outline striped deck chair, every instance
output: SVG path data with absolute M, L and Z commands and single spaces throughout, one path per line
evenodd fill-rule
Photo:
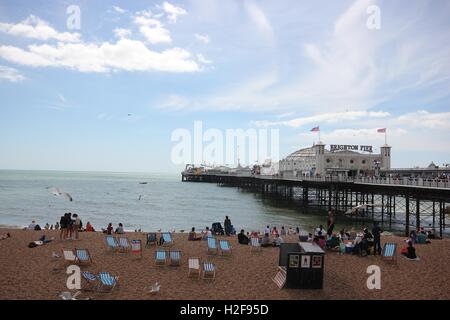
M 142 257 L 142 245 L 141 240 L 131 240 L 131 253 L 136 256 L 137 255 L 139 255 L 141 259 Z
M 205 280 L 206 279 L 210 279 L 214 280 L 215 278 L 215 272 L 216 268 L 214 264 L 210 262 L 204 262 L 203 265 L 203 277 L 201 277 Z
M 110 249 L 114 252 L 118 250 L 119 248 L 119 244 L 118 244 L 116 239 L 111 235 L 107 235 L 105 239 L 108 247 Z
M 157 245 L 157 234 L 153 232 L 154 233 L 148 233 L 147 236 L 147 240 L 146 245 L 147 247 L 153 244 Z
M 397 244 L 395 243 L 385 243 L 383 248 L 382 255 L 382 259 L 387 259 L 396 260 L 396 252 Z
M 76 262 L 79 264 L 88 264 L 93 262 L 90 254 L 88 249 L 85 249 L 75 248 L 75 252 L 77 260 Z
M 83 290 L 90 291 L 88 290 L 92 291 L 97 289 L 99 285 L 97 276 L 87 271 L 80 272 L 82 273 L 83 278 L 87 284 L 87 287 L 83 288 Z
M 98 278 L 99 276 L 100 283 L 98 287 L 99 292 L 100 291 L 107 292 L 112 292 L 118 282 L 118 277 L 115 277 L 111 275 L 107 272 L 100 272 Z
M 284 267 L 279 267 L 279 269 L 276 275 L 273 279 L 273 280 L 279 288 L 280 289 L 282 289 L 285 285 L 287 277 L 286 270 Z
M 220 240 L 219 243 L 222 255 L 227 254 L 231 254 L 232 251 L 230 250 L 232 249 L 229 241 L 227 240 Z
M 207 240 L 207 253 L 210 254 L 217 254 L 218 250 L 216 242 L 216 239 L 212 237 L 208 237 Z
M 195 257 L 191 257 L 188 261 L 189 268 L 188 277 L 191 277 L 192 274 L 197 274 L 197 276 L 199 279 L 201 275 L 200 262 L 199 258 Z
M 65 262 L 74 263 L 78 262 L 77 261 L 77 258 L 73 251 L 73 250 L 66 249 L 62 249 L 63 253 L 63 256 L 65 260 Z
M 163 233 L 162 234 L 163 241 L 162 245 L 165 246 L 169 246 L 173 245 L 173 240 L 170 232 L 165 232 Z
M 169 254 L 170 265 L 173 266 L 180 266 L 181 262 L 181 251 L 170 251 Z
M 121 252 L 127 252 L 129 251 L 131 247 L 127 237 L 118 237 L 118 241 L 119 249 Z
M 261 246 L 259 242 L 259 238 L 255 237 L 251 237 L 250 240 L 251 238 L 251 251 L 259 251 L 261 250 Z
M 166 263 L 166 251 L 164 250 L 160 250 L 158 249 L 155 253 L 155 264 L 160 266 L 164 266 Z

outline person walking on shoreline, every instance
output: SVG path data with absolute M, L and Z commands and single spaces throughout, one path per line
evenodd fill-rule
M 372 230 L 373 239 L 374 243 L 374 255 L 379 254 L 377 255 L 381 255 L 382 250 L 381 245 L 381 240 L 380 238 L 383 231 L 380 227 L 379 228 L 378 222 L 374 222 L 374 226 Z
M 232 230 L 232 226 L 231 221 L 227 215 L 224 222 L 225 233 L 228 237 L 231 234 Z

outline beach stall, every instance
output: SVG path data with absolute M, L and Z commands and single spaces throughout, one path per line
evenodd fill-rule
M 324 251 L 317 245 L 307 242 L 300 242 L 298 243 L 285 243 L 280 245 L 279 262 L 279 266 L 286 270 L 286 282 L 285 286 L 288 288 L 301 289 L 323 289 Z

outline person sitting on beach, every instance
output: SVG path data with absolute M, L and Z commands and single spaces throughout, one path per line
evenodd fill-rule
M 7 235 L 0 235 L 0 240 L 4 240 L 11 237 L 10 233 L 5 234 Z
M 280 235 L 282 236 L 286 236 L 287 234 L 286 230 L 284 226 L 281 227 Z
M 119 224 L 115 231 L 116 234 L 122 234 L 126 233 L 124 231 L 123 225 L 124 224 L 120 223 Z
M 405 251 L 403 248 L 402 253 L 402 254 L 406 256 L 408 259 L 419 260 L 419 259 L 416 254 L 415 249 L 411 240 L 408 240 L 408 243 Z
M 57 230 L 58 230 L 60 226 L 58 222 L 56 222 L 55 225 L 54 229 Z
M 195 227 L 192 227 L 191 232 L 189 232 L 188 237 L 188 241 L 193 241 L 202 240 L 202 236 L 197 237 L 195 230 Z
M 356 238 L 357 234 L 354 227 L 352 227 L 350 233 L 348 234 L 350 234 L 349 238 L 353 240 Z
M 205 227 L 205 229 L 203 233 L 203 237 L 202 235 L 203 240 L 207 240 L 208 237 L 213 237 L 211 230 L 210 231 L 209 227 Z
M 275 237 L 274 241 L 273 242 L 273 246 L 275 247 L 279 247 L 283 242 L 284 244 L 284 242 L 283 238 L 279 235 L 277 234 Z
M 319 225 L 319 226 L 320 227 L 316 228 L 315 233 L 316 236 L 320 236 L 324 235 L 324 230 L 323 225 Z
M 238 235 L 238 242 L 239 244 L 248 245 L 250 241 L 250 239 L 245 235 L 244 230 L 243 228 Z
M 44 226 L 45 230 L 49 230 L 50 228 L 49 223 L 46 223 L 45 228 Z
M 418 242 L 418 239 L 417 234 L 415 230 L 412 230 L 410 233 L 410 239 L 413 245 L 414 244 Z
M 269 233 L 265 233 L 265 234 L 261 241 L 261 247 L 268 247 L 273 245 L 270 242 Z
M 89 221 L 88 221 L 86 225 L 86 232 L 95 232 L 95 230 L 92 225 L 91 225 Z
M 105 234 L 111 235 L 113 230 L 113 228 L 112 223 L 109 223 L 106 229 L 102 229 L 103 233 L 107 233 Z
M 37 226 L 34 220 L 33 220 L 31 224 L 28 226 L 28 230 L 35 230 L 36 226 Z
M 278 231 L 275 225 L 272 229 L 271 235 L 272 234 L 274 236 L 275 236 L 279 235 Z

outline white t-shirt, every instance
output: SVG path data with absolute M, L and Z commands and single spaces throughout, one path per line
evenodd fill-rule
M 211 230 L 208 230 L 206 233 L 206 237 L 212 237 L 212 233 Z

